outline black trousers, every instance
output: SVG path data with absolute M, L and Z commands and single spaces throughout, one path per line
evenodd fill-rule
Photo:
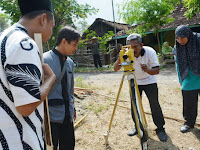
M 199 89 L 197 90 L 189 90 L 191 91 L 182 90 L 183 104 L 183 116 L 186 121 L 185 124 L 191 127 L 194 127 L 194 125 L 196 121 L 197 114 L 198 108 L 198 94 L 200 94 L 200 90 Z
M 102 64 L 100 59 L 100 55 L 98 54 L 94 54 L 93 57 L 95 67 L 97 68 L 99 67 L 97 66 L 102 67 Z
M 65 119 L 63 123 L 55 123 L 51 122 L 52 141 L 53 143 L 53 150 L 57 150 L 58 146 L 59 148 L 59 150 L 74 150 L 75 144 L 75 138 L 74 131 L 73 122 L 72 122 L 67 119 Z
M 157 130 L 161 130 L 165 129 L 163 127 L 165 123 L 163 115 L 158 99 L 158 92 L 157 83 L 153 83 L 155 84 L 143 85 L 138 85 L 139 92 L 141 97 L 142 97 L 142 92 L 144 91 L 149 101 L 150 106 L 152 114 L 153 121 L 156 126 L 157 126 Z M 131 112 L 133 121 L 135 122 L 134 113 L 133 114 L 132 102 L 131 105 Z M 132 92 L 133 99 L 135 99 L 135 94 L 136 93 Z

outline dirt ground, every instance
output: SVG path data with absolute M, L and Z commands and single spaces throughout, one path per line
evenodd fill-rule
M 75 150 L 140 150 L 141 148 L 139 140 L 137 136 L 131 137 L 127 136 L 127 134 L 134 126 L 131 118 L 130 103 L 127 80 L 125 79 L 120 96 L 120 97 L 112 125 L 111 131 L 108 138 L 109 144 L 106 148 L 105 141 L 103 134 L 108 130 L 108 128 L 112 112 L 114 107 L 113 106 L 119 87 L 123 72 L 121 71 L 117 72 L 109 71 L 108 72 L 94 73 L 75 73 L 75 77 L 82 78 L 81 84 L 87 88 L 93 90 L 93 94 L 78 95 L 81 97 L 75 99 L 75 103 L 77 111 L 77 121 L 87 114 L 86 119 L 75 129 L 76 143 Z M 160 142 L 155 132 L 156 127 L 153 122 L 151 115 L 147 114 L 146 115 L 149 131 L 149 135 L 148 146 L 149 150 L 200 150 L 200 126 L 197 126 L 189 132 L 184 134 L 180 133 L 180 128 L 184 122 L 167 119 L 167 117 L 182 120 L 184 120 L 182 116 L 182 101 L 181 90 L 174 65 L 173 64 L 165 66 L 157 77 L 159 92 L 159 100 L 165 119 L 165 127 L 168 138 L 167 142 Z M 150 112 L 149 104 L 145 94 L 143 93 L 142 101 L 145 112 Z M 196 123 L 200 124 L 200 115 L 199 115 Z M 124 106 L 128 108 L 119 107 Z M 200 100 L 199 105 L 200 107 Z

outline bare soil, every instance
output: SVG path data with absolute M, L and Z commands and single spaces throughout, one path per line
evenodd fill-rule
M 84 86 L 94 91 L 93 94 L 78 95 L 82 98 L 76 98 L 75 103 L 77 111 L 77 118 L 76 122 L 82 118 L 86 114 L 88 115 L 82 123 L 75 129 L 76 143 L 75 150 L 141 150 L 141 145 L 137 136 L 131 137 L 127 136 L 127 134 L 134 126 L 133 122 L 131 118 L 130 103 L 127 80 L 124 81 L 118 104 L 112 125 L 111 131 L 108 138 L 109 145 L 105 146 L 105 140 L 103 135 L 108 129 L 109 124 L 112 112 L 114 107 L 113 106 L 119 87 L 123 73 L 122 71 L 117 72 L 109 71 L 108 72 L 90 73 L 75 73 L 75 77 L 82 77 Z M 157 79 L 159 91 L 159 100 L 165 119 L 165 129 L 168 136 L 167 142 L 160 142 L 155 132 L 156 127 L 153 122 L 151 115 L 147 114 L 146 115 L 149 131 L 149 135 L 148 146 L 149 150 L 200 150 L 200 126 L 197 126 L 189 132 L 184 134 L 180 132 L 180 128 L 183 124 L 182 107 L 182 99 L 181 90 L 174 65 L 172 64 L 164 67 L 157 76 Z M 142 102 L 145 112 L 151 113 L 148 100 L 143 92 Z M 198 116 L 196 123 L 200 124 L 200 116 Z M 103 95 L 107 95 L 111 97 L 101 96 Z M 174 118 L 172 119 L 167 119 L 167 117 Z M 172 120 L 177 118 L 179 121 Z M 124 106 L 128 108 L 119 107 Z M 200 106 L 200 101 L 198 105 Z

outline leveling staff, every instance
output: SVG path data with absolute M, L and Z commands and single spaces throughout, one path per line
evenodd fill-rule
M 134 52 L 135 59 L 134 60 L 134 64 L 135 74 L 139 90 L 141 96 L 142 98 L 142 91 L 144 91 L 145 92 L 147 96 L 149 101 L 153 119 L 154 123 L 157 127 L 156 132 L 161 142 L 162 141 L 166 141 L 167 139 L 167 135 L 166 135 L 164 127 L 163 127 L 165 123 L 163 115 L 158 99 L 158 90 L 156 78 L 154 75 L 159 74 L 159 65 L 157 56 L 155 50 L 152 48 L 147 46 L 143 46 L 142 39 L 142 37 L 138 34 L 135 33 L 130 35 L 127 38 L 127 44 L 132 46 L 131 47 L 133 48 Z M 120 58 L 118 58 L 114 65 L 114 70 L 117 71 L 121 68 L 120 63 Z M 129 136 L 133 136 L 137 134 L 138 133 L 135 127 L 131 132 L 128 133 Z M 135 120 L 133 112 L 132 103 L 131 104 L 131 112 L 134 123 L 136 121 Z

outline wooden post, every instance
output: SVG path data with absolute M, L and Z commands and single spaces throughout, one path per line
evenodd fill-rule
M 46 97 L 46 100 L 44 102 L 44 131 L 45 141 L 47 145 L 51 146 L 52 144 L 51 128 L 50 123 L 49 111 L 48 104 L 48 100 Z M 43 62 L 43 48 L 42 41 L 42 37 L 41 33 L 35 33 L 34 36 L 35 41 L 40 51 L 41 58 L 42 64 Z M 44 78 L 42 78 L 42 81 L 44 81 Z

